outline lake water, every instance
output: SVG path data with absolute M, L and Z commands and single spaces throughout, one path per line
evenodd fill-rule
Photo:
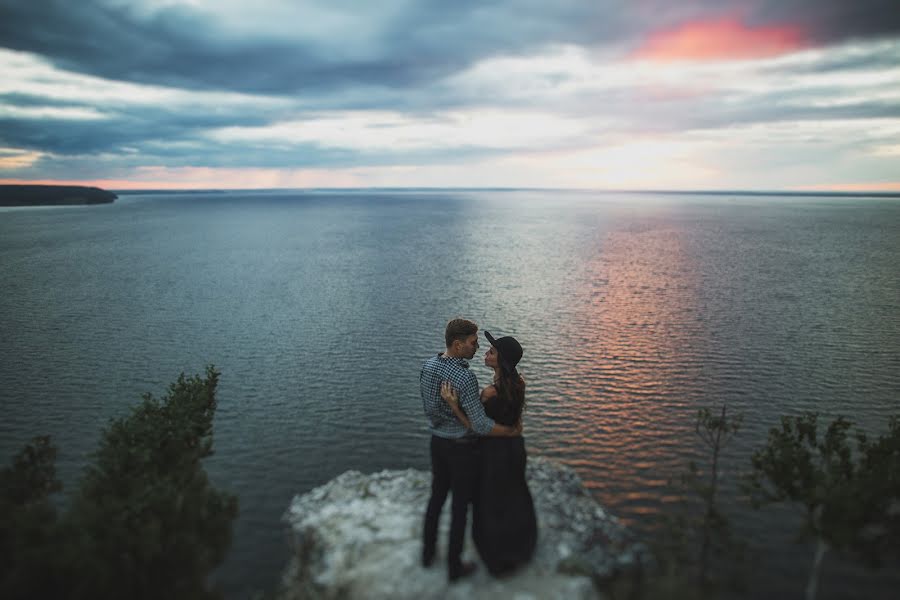
M 675 499 L 665 488 L 690 459 L 704 456 L 693 429 L 697 408 L 722 406 L 744 417 L 742 430 L 725 451 L 724 495 L 781 415 L 811 410 L 852 416 L 867 432 L 884 432 L 889 415 L 900 410 L 900 200 L 879 198 L 703 196 L 533 191 L 358 191 L 354 192 L 235 192 L 207 195 L 134 195 L 104 206 L 0 209 L 0 455 L 4 463 L 34 434 L 51 434 L 60 449 L 59 471 L 71 487 L 108 418 L 124 415 L 145 391 L 160 396 L 180 372 L 199 373 L 211 362 L 222 371 L 215 429 L 215 454 L 206 465 L 216 484 L 239 494 L 241 508 L 231 554 L 217 578 L 231 600 L 274 586 L 289 554 L 281 518 L 291 498 L 349 469 L 428 468 L 427 441 L 416 382 L 422 360 L 442 349 L 444 323 L 453 316 L 469 317 L 494 334 L 515 335 L 526 349 L 521 368 L 529 384 L 525 437 L 530 451 L 574 466 L 597 498 L 643 535 L 652 535 L 659 512 Z M 763 555 L 753 580 L 754 595 L 800 596 L 811 559 L 811 546 L 792 544 L 789 532 L 799 525 L 797 513 L 785 510 L 756 512 L 736 502 L 724 506 L 741 534 Z M 892 597 L 900 577 L 863 571 L 830 556 L 821 585 L 821 598 Z M 485 340 L 473 367 L 482 382 L 490 380 L 482 359 Z

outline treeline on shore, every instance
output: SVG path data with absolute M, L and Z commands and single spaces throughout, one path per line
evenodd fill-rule
M 41 185 L 0 185 L 0 206 L 41 206 L 64 205 L 82 205 L 112 203 L 117 197 L 115 193 L 95 187 L 83 186 Z

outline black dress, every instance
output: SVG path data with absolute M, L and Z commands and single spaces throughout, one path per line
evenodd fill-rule
M 537 525 L 533 501 L 525 479 L 526 453 L 523 436 L 513 437 L 486 437 L 481 440 L 482 463 L 480 485 L 473 507 L 473 538 L 480 556 L 491 574 L 497 576 L 509 573 L 530 560 L 534 552 L 537 538 Z M 499 424 L 514 426 L 522 410 L 505 406 L 497 395 L 484 402 L 485 413 Z

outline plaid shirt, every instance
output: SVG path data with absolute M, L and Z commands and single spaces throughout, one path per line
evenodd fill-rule
M 487 416 L 480 401 L 480 395 L 476 376 L 469 369 L 468 361 L 458 358 L 445 357 L 441 354 L 437 354 L 424 362 L 420 375 L 420 389 L 424 412 L 429 424 L 429 430 L 434 435 L 445 438 L 460 438 L 471 434 L 455 416 L 449 405 L 441 398 L 440 389 L 443 381 L 450 381 L 453 388 L 459 392 L 459 405 L 471 422 L 473 431 L 479 435 L 487 435 L 495 425 L 494 421 Z

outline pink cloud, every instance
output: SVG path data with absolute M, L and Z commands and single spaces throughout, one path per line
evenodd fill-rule
M 754 27 L 745 25 L 736 19 L 726 18 L 709 21 L 696 21 L 671 29 L 654 33 L 632 54 L 635 58 L 659 61 L 692 60 L 732 60 L 762 58 L 785 54 L 807 47 L 810 42 L 799 27 L 788 25 Z

